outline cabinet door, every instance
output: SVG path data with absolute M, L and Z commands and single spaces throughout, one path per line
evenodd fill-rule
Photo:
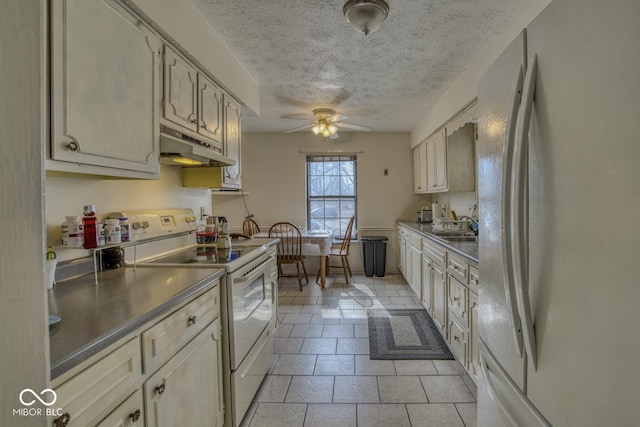
M 434 143 L 435 149 L 436 177 L 435 180 L 436 186 L 435 188 L 442 191 L 447 189 L 447 150 L 445 129 L 436 134 Z
M 80 165 L 100 166 L 113 169 L 102 174 L 117 176 L 136 176 L 126 173 L 118 174 L 117 170 L 159 174 L 159 130 L 158 121 L 161 44 L 158 38 L 140 21 L 131 15 L 114 0 L 68 0 L 52 2 L 52 72 L 51 76 L 52 102 L 52 123 L 50 157 L 55 161 L 47 165 L 48 169 L 100 174 L 95 171 L 82 169 Z M 61 162 L 70 162 L 79 170 L 69 170 L 69 165 Z
M 413 149 L 414 173 L 414 193 L 423 193 L 427 192 L 427 146 L 426 142 L 423 142 Z
M 421 299 L 422 288 L 421 284 L 422 280 L 422 257 L 421 250 L 415 247 L 411 246 L 410 245 L 411 264 L 411 286 L 417 297 Z
M 164 72 L 164 83 L 163 114 L 164 118 L 195 132 L 198 130 L 197 123 L 197 72 L 190 64 L 171 49 L 165 45 Z
M 221 88 L 201 74 L 198 74 L 198 108 L 199 112 L 198 121 L 198 132 L 218 144 L 220 150 L 222 150 L 223 132 L 223 92 Z
M 147 422 L 146 425 L 150 427 L 191 425 L 196 426 L 222 426 L 224 422 L 221 347 L 221 326 L 219 317 L 147 380 L 144 387 Z
M 237 165 L 225 167 L 223 181 L 227 187 L 232 187 L 241 188 L 241 165 L 240 161 L 241 147 L 241 106 L 231 98 L 225 96 L 224 110 L 225 124 L 225 156 L 235 160 Z
M 433 319 L 435 324 L 440 328 L 442 334 L 446 339 L 447 333 L 446 324 L 447 318 L 446 278 L 446 272 L 444 268 L 435 263 L 432 263 L 433 269 L 432 276 L 433 282 Z
M 432 262 L 430 258 L 423 255 L 421 267 L 422 267 L 422 296 L 421 300 L 425 308 L 429 314 L 432 314 L 433 306 L 432 302 L 433 296 L 433 279 Z
M 427 183 L 428 191 L 432 192 L 436 190 L 438 186 L 437 179 L 437 163 L 436 146 L 435 141 L 432 137 L 427 140 L 426 144 L 427 156 Z
M 480 367 L 478 344 L 478 296 L 473 292 L 469 292 L 469 311 L 470 315 L 469 340 L 469 353 L 468 372 L 472 379 L 477 383 L 478 375 L 478 371 Z

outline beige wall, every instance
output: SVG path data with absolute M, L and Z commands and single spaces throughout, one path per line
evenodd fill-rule
M 363 235 L 386 235 L 390 237 L 387 267 L 395 268 L 395 222 L 397 218 L 414 219 L 420 206 L 432 203 L 429 196 L 420 196 L 413 194 L 412 154 L 409 148 L 409 133 L 342 133 L 337 141 L 325 141 L 309 132 L 289 133 L 264 133 L 244 134 L 242 144 L 242 173 L 244 190 L 250 193 L 244 200 L 249 211 L 262 228 L 267 228 L 273 223 L 284 220 L 299 224 L 306 224 L 306 209 L 305 152 L 328 153 L 334 152 L 357 153 L 358 229 Z M 213 215 L 225 215 L 233 228 L 241 228 L 241 224 L 247 213 L 241 196 L 212 196 Z M 360 269 L 360 254 L 356 243 L 352 263 L 356 270 Z M 384 176 L 384 169 L 388 169 L 388 176 Z
M 159 209 L 185 207 L 193 209 L 196 215 L 200 215 L 200 207 L 205 207 L 206 214 L 211 214 L 209 191 L 205 189 L 183 188 L 180 167 L 161 166 L 160 180 L 107 180 L 87 178 L 46 177 L 45 190 L 45 217 L 47 241 L 51 245 L 59 245 L 61 238 L 60 226 L 67 215 L 81 215 L 84 204 L 95 204 L 100 218 L 111 212 L 139 209 Z M 87 256 L 89 251 L 73 249 L 65 250 L 57 248 L 58 261 L 61 261 Z
M 476 97 L 478 81 L 497 57 L 528 24 L 534 18 L 549 4 L 552 0 L 526 0 L 514 15 L 512 19 L 501 29 L 499 33 L 479 55 L 471 61 L 467 68 L 453 84 L 447 89 L 430 110 L 416 125 L 412 131 L 410 145 L 414 147 L 434 132 L 468 104 Z

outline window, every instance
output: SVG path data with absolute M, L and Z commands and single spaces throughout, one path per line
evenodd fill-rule
M 342 155 L 338 156 L 326 155 L 308 155 L 307 160 L 307 218 L 309 230 L 320 230 L 324 229 L 331 230 L 335 236 L 344 236 L 349 220 L 356 212 L 356 155 Z M 355 234 L 356 227 L 355 223 L 353 229 Z

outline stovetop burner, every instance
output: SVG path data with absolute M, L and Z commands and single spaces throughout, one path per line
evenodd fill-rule
M 237 246 L 230 249 L 219 249 L 214 245 L 210 246 L 206 245 L 198 245 L 176 252 L 146 261 L 146 263 L 157 264 L 228 264 L 256 249 L 263 246 Z

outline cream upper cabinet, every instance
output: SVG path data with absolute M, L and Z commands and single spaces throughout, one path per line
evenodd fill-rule
M 236 160 L 236 165 L 225 167 L 223 173 L 223 182 L 226 187 L 237 188 L 241 188 L 241 161 L 240 157 L 241 149 L 241 105 L 227 95 L 224 99 L 224 129 L 225 135 L 224 152 L 227 157 Z
M 424 141 L 413 149 L 414 177 L 414 193 L 425 193 L 428 191 L 427 182 L 427 145 L 426 141 Z
M 222 145 L 223 137 L 223 92 L 221 88 L 202 74 L 198 74 L 198 132 L 202 135 Z
M 145 178 L 157 178 L 159 173 L 159 106 L 161 59 L 161 43 L 158 37 L 138 19 L 129 13 L 116 0 L 68 0 L 51 2 L 51 140 L 46 170 L 122 177 Z
M 163 114 L 164 118 L 183 127 L 195 132 L 198 130 L 197 101 L 198 79 L 197 72 L 195 68 L 171 49 L 165 45 L 164 68 L 164 85 Z
M 218 151 L 222 152 L 225 135 L 224 120 L 224 102 L 225 93 L 220 87 L 194 66 L 168 46 L 165 45 L 164 65 L 163 106 L 163 119 L 177 125 L 190 132 L 191 136 L 210 144 Z
M 446 136 L 445 129 L 441 130 L 426 140 L 427 160 L 427 184 L 428 192 L 436 192 L 447 191 L 448 187 L 447 182 L 447 167 Z
M 427 139 L 426 144 L 427 192 L 431 193 L 438 192 L 464 192 L 475 191 L 475 127 L 474 123 L 468 123 L 448 135 L 446 128 L 442 129 Z

